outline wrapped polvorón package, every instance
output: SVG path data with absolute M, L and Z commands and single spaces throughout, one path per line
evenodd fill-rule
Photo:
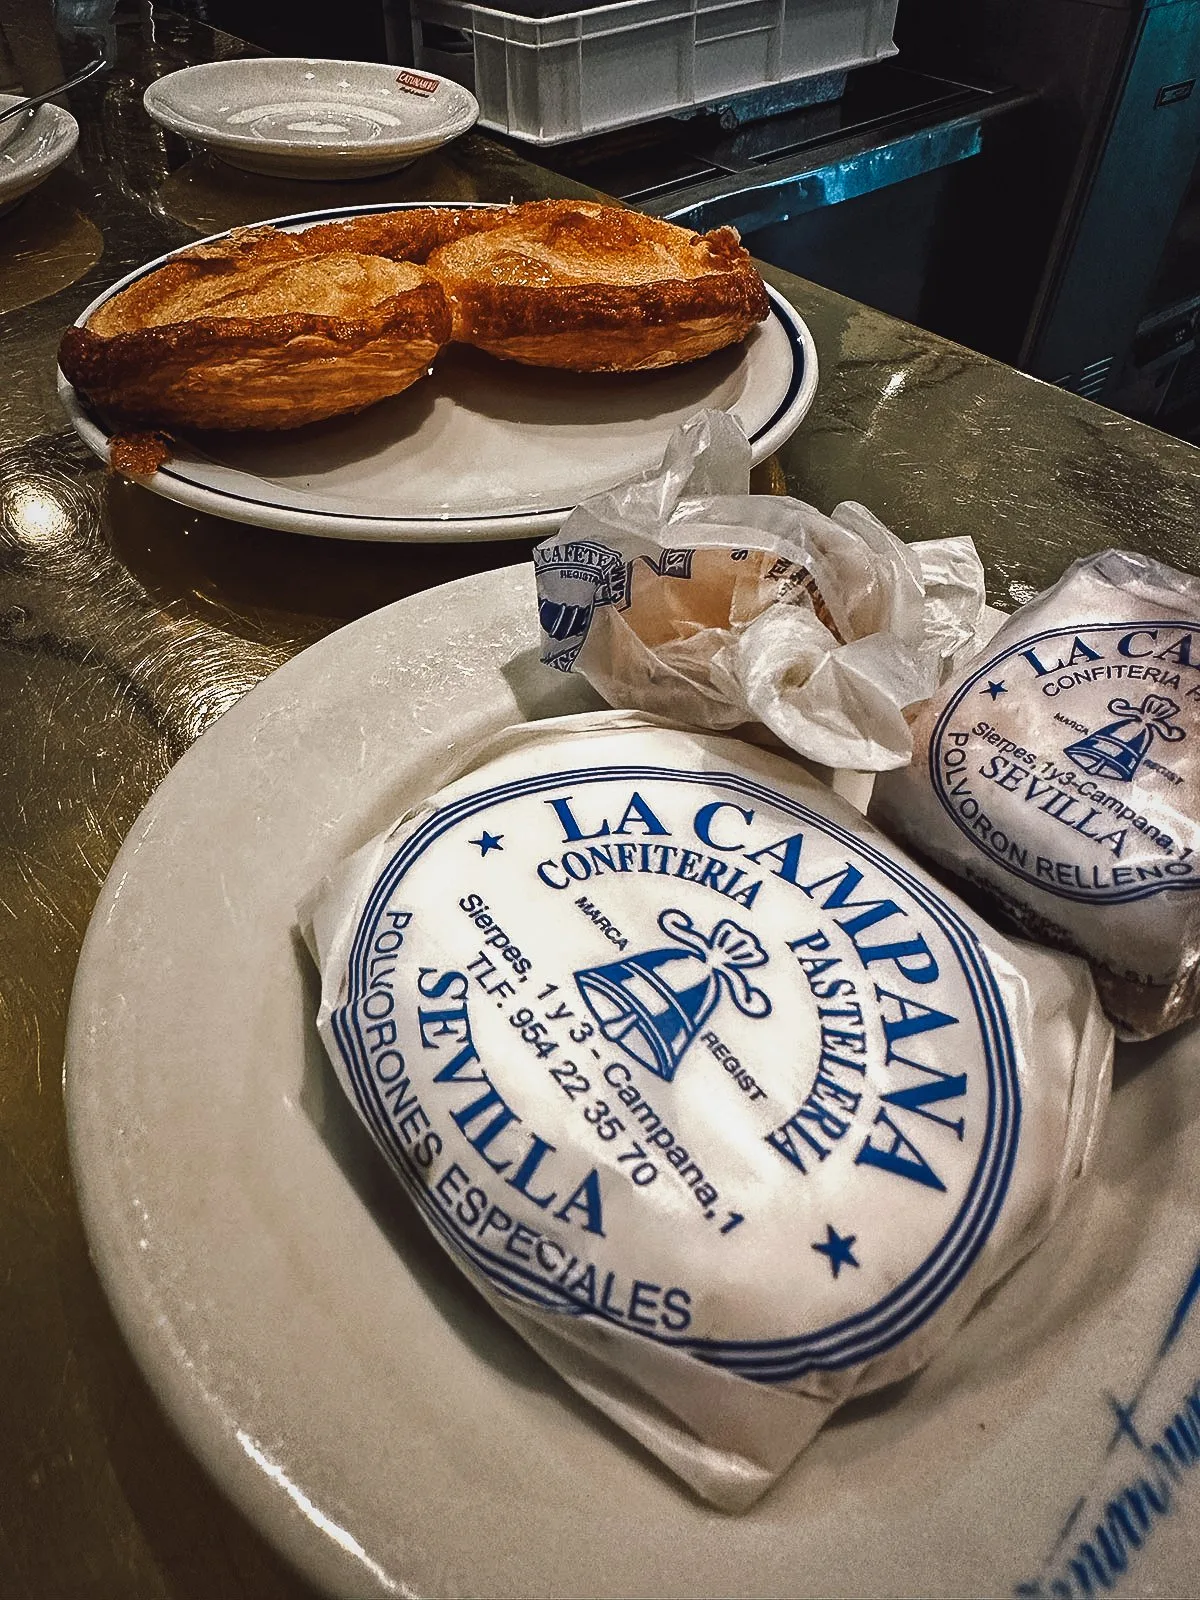
M 870 811 L 879 824 L 981 894 L 987 908 L 1028 935 L 1087 957 L 1102 1000 L 1124 1038 L 1149 1038 L 1200 1011 L 1200 581 L 1138 554 L 1111 550 L 1076 562 L 1054 586 L 1012 615 L 977 658 L 949 679 L 914 719 L 912 766 L 877 781 Z
M 749 493 L 750 447 L 736 420 L 723 412 L 701 412 L 674 431 L 659 469 L 584 501 L 534 552 L 543 662 L 585 677 L 609 705 L 665 717 L 679 725 L 717 732 L 757 725 L 806 760 L 833 771 L 872 772 L 905 765 L 913 751 L 906 709 L 926 700 L 980 641 L 984 596 L 983 567 L 970 538 L 902 542 L 865 507 L 845 501 L 829 516 L 792 497 Z
M 1113 1038 L 1083 962 L 1000 937 L 795 762 L 727 737 L 676 730 L 634 713 L 611 712 L 514 727 L 476 755 L 467 769 L 352 858 L 303 912 L 322 975 L 319 1028 L 341 1085 L 437 1239 L 492 1306 L 571 1384 L 716 1505 L 741 1510 L 763 1493 L 843 1401 L 916 1370 L 959 1328 L 986 1289 L 1041 1240 L 1093 1154 L 1107 1097 Z

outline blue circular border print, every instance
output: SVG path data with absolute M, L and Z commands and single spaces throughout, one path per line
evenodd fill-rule
M 1007 662 L 1053 640 L 1083 640 L 1099 634 L 1146 633 L 1145 620 L 1060 626 L 1022 637 L 978 666 L 954 693 L 934 724 L 928 750 L 928 769 L 931 786 L 944 811 L 982 859 L 1007 874 L 1057 898 L 1092 904 L 1125 904 L 1167 893 L 1184 893 L 1200 889 L 1200 872 L 1192 871 L 1108 889 L 1096 883 L 1073 886 L 1031 872 L 1009 854 L 1002 855 L 986 848 L 954 803 L 943 774 L 943 743 L 966 697 L 976 690 L 986 696 Z M 1163 619 L 1152 624 L 1158 630 L 1182 629 L 1195 633 L 1195 621 Z M 1113 692 L 1121 694 L 1121 681 L 1112 679 Z M 1062 749 L 1056 751 L 1064 760 L 1071 759 Z
M 1005 1006 L 983 949 L 971 928 L 934 890 L 869 841 L 777 791 L 735 772 L 695 773 L 648 765 L 612 765 L 538 774 L 459 798 L 435 812 L 399 847 L 378 878 L 363 909 L 349 955 L 347 996 L 332 1017 L 334 1035 L 362 1115 L 428 1224 L 449 1251 L 501 1296 L 539 1311 L 615 1322 L 600 1308 L 581 1302 L 510 1256 L 504 1257 L 454 1228 L 415 1173 L 368 1067 L 368 1054 L 355 1010 L 369 989 L 368 959 L 380 920 L 397 887 L 426 850 L 451 830 L 477 820 L 492 807 L 519 797 L 617 779 L 690 784 L 760 802 L 839 843 L 888 877 L 935 923 L 950 945 L 971 996 L 987 1077 L 986 1117 L 978 1159 L 951 1225 L 921 1263 L 880 1301 L 860 1312 L 806 1334 L 771 1340 L 735 1341 L 666 1334 L 619 1324 L 625 1329 L 753 1381 L 787 1384 L 814 1370 L 834 1370 L 866 1363 L 910 1336 L 944 1304 L 971 1267 L 990 1236 L 1009 1187 L 1018 1144 L 1021 1112 L 1016 1056 Z

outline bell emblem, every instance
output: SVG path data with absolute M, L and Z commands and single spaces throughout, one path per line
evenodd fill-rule
M 769 996 L 749 983 L 744 971 L 765 965 L 769 958 L 755 934 L 724 918 L 707 935 L 680 909 L 665 909 L 658 918 L 658 926 L 673 943 L 575 973 L 575 981 L 604 1038 L 618 1046 L 641 1065 L 668 1082 L 673 1079 L 684 1055 L 725 992 L 743 1015 L 759 1019 L 771 1013 Z
M 1108 703 L 1108 710 L 1117 720 L 1077 741 L 1065 749 L 1064 755 L 1085 772 L 1111 780 L 1127 782 L 1133 779 L 1156 737 L 1174 744 L 1186 736 L 1185 730 L 1170 720 L 1181 708 L 1167 696 L 1150 694 L 1137 706 L 1122 698 L 1115 698 Z

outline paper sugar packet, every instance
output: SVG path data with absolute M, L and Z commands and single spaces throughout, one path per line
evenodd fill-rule
M 429 1229 L 482 1296 L 577 1390 L 718 1507 L 752 1505 L 843 1402 L 917 1370 L 951 1338 L 987 1289 L 1042 1239 L 1094 1154 L 1108 1089 L 1113 1038 L 1082 962 L 1002 937 L 795 762 L 729 737 L 677 729 L 631 712 L 609 712 L 511 728 L 349 862 L 309 908 L 307 934 L 321 971 L 320 1031 L 341 1086 Z
M 544 662 L 583 674 L 610 705 L 647 711 L 689 726 L 717 731 L 758 723 L 803 757 L 830 768 L 873 772 L 904 765 L 912 753 L 905 709 L 930 697 L 954 665 L 976 649 L 983 610 L 984 574 L 971 540 L 959 538 L 904 544 L 862 506 L 844 502 L 828 517 L 796 499 L 749 493 L 750 451 L 739 425 L 724 412 L 702 412 L 675 432 L 660 470 L 583 502 L 534 553 Z
M 915 719 L 913 766 L 877 783 L 871 814 L 886 828 L 981 893 L 985 905 L 1030 936 L 1081 953 L 1089 960 L 1102 999 L 1124 1038 L 1151 1037 L 1197 1014 L 1200 1004 L 1200 580 L 1138 554 L 1112 550 L 1077 561 L 1054 586 L 1012 615 L 978 658 L 951 679 Z

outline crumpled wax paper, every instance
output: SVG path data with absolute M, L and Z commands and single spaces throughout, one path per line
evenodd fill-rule
M 659 470 L 580 503 L 559 532 L 534 550 L 544 662 L 564 671 L 578 670 L 613 707 L 645 711 L 714 732 L 759 723 L 800 756 L 833 769 L 879 771 L 903 766 L 911 759 L 912 741 L 905 711 L 930 697 L 949 673 L 980 646 L 984 599 L 983 567 L 969 537 L 903 544 L 865 506 L 843 501 L 829 517 L 795 498 L 749 494 L 750 447 L 740 425 L 726 413 L 706 410 L 674 433 Z

